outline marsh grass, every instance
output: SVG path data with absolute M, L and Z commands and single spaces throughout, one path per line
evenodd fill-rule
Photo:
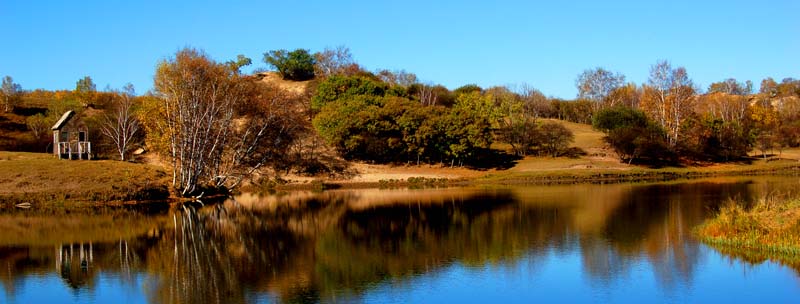
M 740 256 L 746 257 L 750 260 L 771 258 L 790 263 L 800 262 L 800 197 L 791 197 L 774 193 L 764 197 L 749 205 L 739 200 L 731 200 L 723 205 L 716 216 L 695 228 L 694 232 L 700 240 L 725 252 Z

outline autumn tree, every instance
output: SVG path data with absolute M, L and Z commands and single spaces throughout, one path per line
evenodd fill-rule
M 12 76 L 5 76 L 2 81 L 2 87 L 0 88 L 0 92 L 5 113 L 13 110 L 21 100 L 22 89 L 20 85 L 14 82 Z
M 776 89 L 778 96 L 785 97 L 795 95 L 800 96 L 800 81 L 790 77 L 782 79 L 781 84 L 778 84 Z
M 498 110 L 500 110 L 496 105 L 496 101 L 493 93 L 487 90 L 487 94 L 476 91 L 459 95 L 456 99 L 454 107 L 476 116 L 480 116 L 491 122 L 495 122 L 504 115 Z
M 113 108 L 103 118 L 101 122 L 100 129 L 101 133 L 108 138 L 114 144 L 121 161 L 126 160 L 126 155 L 130 149 L 135 136 L 139 130 L 139 121 L 134 112 L 134 103 L 135 93 L 132 85 L 129 84 L 124 87 L 122 92 L 117 92 L 114 102 Z
M 769 77 L 767 78 L 766 78 L 761 81 L 759 93 L 764 94 L 765 94 L 770 97 L 773 97 L 777 95 L 777 90 L 778 84 L 773 78 Z
M 56 102 L 50 102 L 44 114 L 38 113 L 32 116 L 28 116 L 26 119 L 26 124 L 29 130 L 31 130 L 35 138 L 40 141 L 47 141 L 49 137 L 47 136 L 51 130 L 50 129 L 66 111 L 76 111 L 76 116 L 80 116 L 85 109 L 79 101 L 72 99 L 63 99 Z
M 309 52 L 308 50 L 302 49 L 297 49 L 291 52 L 282 49 L 270 51 L 264 54 L 264 62 L 274 67 L 279 72 L 283 79 L 299 81 L 307 80 L 315 77 L 314 68 L 316 60 Z
M 395 85 L 404 87 L 408 87 L 418 82 L 417 76 L 413 73 L 408 72 L 404 70 L 398 70 L 392 71 L 384 69 L 379 71 L 375 74 L 380 80 L 390 85 L 395 86 Z
M 441 162 L 449 161 L 451 165 L 469 162 L 480 151 L 488 148 L 492 140 L 492 122 L 487 113 L 493 111 L 492 99 L 475 92 L 461 95 L 452 109 L 437 105 L 424 105 L 408 96 L 400 96 L 397 88 L 377 79 L 361 76 L 332 75 L 320 84 L 316 94 L 312 99 L 312 105 L 318 112 L 313 121 L 314 127 L 325 140 L 346 158 L 382 162 L 414 161 Z
M 623 106 L 616 106 L 598 111 L 593 118 L 593 127 L 607 134 L 603 140 L 610 144 L 621 160 L 630 163 L 637 161 L 643 161 L 651 163 L 671 162 L 674 157 L 666 142 L 666 135 L 659 125 L 651 121 L 643 111 Z
M 276 87 L 255 83 L 249 78 L 239 79 L 248 88 L 249 98 L 245 99 L 245 103 L 238 106 L 234 116 L 235 126 L 232 130 L 228 143 L 222 156 L 213 163 L 214 180 L 215 186 L 224 186 L 229 189 L 238 186 L 244 179 L 252 176 L 258 172 L 264 172 L 269 170 L 277 176 L 280 171 L 288 170 L 292 164 L 288 151 L 292 148 L 305 130 L 304 118 L 300 112 L 295 110 L 296 96 L 289 95 L 284 91 Z
M 45 116 L 41 112 L 31 116 L 26 117 L 26 125 L 33 134 L 34 138 L 41 139 L 49 130 L 52 125 L 50 120 Z
M 467 84 L 453 90 L 453 92 L 456 96 L 463 94 L 474 92 L 478 92 L 478 93 L 482 92 L 483 89 L 479 86 L 475 84 Z
M 710 93 L 699 97 L 694 110 L 697 114 L 710 116 L 714 119 L 720 119 L 724 122 L 731 122 L 733 121 L 744 122 L 747 118 L 749 103 L 748 97 L 744 96 L 719 93 Z
M 315 111 L 320 111 L 324 105 L 338 100 L 342 100 L 350 97 L 362 95 L 375 96 L 384 96 L 389 89 L 388 85 L 378 80 L 360 76 L 333 75 L 321 82 L 317 88 L 317 93 L 311 98 L 311 109 Z
M 772 150 L 777 145 L 781 143 L 778 137 L 780 124 L 779 118 L 779 114 L 770 101 L 771 100 L 764 98 L 766 99 L 757 100 L 750 108 L 750 118 L 753 124 L 753 131 L 755 135 L 755 142 L 756 146 L 762 153 L 763 158 L 767 158 L 767 152 Z
M 238 54 L 236 59 L 235 60 L 231 60 L 226 62 L 231 68 L 234 72 L 240 73 L 241 68 L 245 66 L 248 66 L 252 64 L 252 60 L 244 55 L 242 54 Z
M 321 77 L 326 78 L 332 75 L 340 74 L 344 74 L 351 66 L 356 65 L 349 48 L 342 46 L 338 46 L 334 48 L 326 48 L 321 52 L 314 53 L 315 62 L 314 67 L 315 75 Z
M 633 83 L 629 83 L 625 85 L 618 87 L 613 90 L 605 97 L 604 101 L 605 107 L 612 107 L 620 105 L 632 108 L 638 108 L 639 106 L 642 94 L 642 89 Z
M 748 80 L 744 83 L 739 82 L 733 78 L 729 78 L 719 82 L 712 83 L 708 89 L 708 93 L 723 93 L 733 95 L 738 95 L 743 96 L 751 94 L 753 90 L 753 86 L 752 82 Z
M 557 157 L 564 153 L 569 146 L 574 140 L 574 134 L 562 124 L 554 121 L 544 121 L 539 127 L 539 132 L 541 149 L 551 157 Z
M 682 123 L 689 117 L 692 112 L 694 101 L 695 88 L 693 82 L 689 78 L 685 68 L 681 67 L 673 69 L 671 65 L 668 61 L 660 61 L 651 67 L 648 82 L 644 89 L 641 106 L 644 111 L 666 131 L 668 142 L 670 147 L 676 147 L 680 139 L 680 131 Z
M 576 82 L 576 86 L 578 90 L 578 99 L 587 99 L 595 102 L 599 106 L 603 100 L 608 97 L 611 92 L 620 87 L 625 83 L 625 76 L 619 73 L 614 73 L 599 67 L 598 68 L 586 70 L 577 77 Z
M 76 83 L 76 85 L 75 92 L 80 93 L 91 92 L 95 92 L 96 90 L 96 86 L 90 76 L 84 76 L 83 78 L 79 79 Z
M 276 146 L 280 148 L 296 139 L 293 126 L 297 123 L 287 121 L 287 116 L 272 112 L 287 105 L 273 106 L 275 100 L 265 100 L 254 81 L 235 72 L 228 64 L 214 62 L 202 51 L 188 48 L 177 52 L 175 56 L 161 62 L 157 66 L 154 84 L 154 97 L 148 98 L 141 116 L 147 131 L 148 144 L 168 159 L 173 171 L 172 186 L 183 195 L 190 195 L 201 185 L 231 188 L 236 187 L 245 178 L 275 158 L 275 154 L 284 154 L 273 150 Z
M 499 140 L 510 144 L 515 155 L 524 156 L 531 152 L 540 143 L 540 139 L 539 127 L 537 123 L 538 119 L 542 116 L 542 112 L 550 105 L 546 97 L 539 90 L 524 84 L 518 92 L 514 92 L 510 89 L 506 87 L 498 87 L 487 90 L 487 93 L 494 98 L 498 122 L 498 127 L 497 129 Z
M 437 86 L 436 86 L 431 83 L 419 83 L 416 88 L 416 96 L 419 101 L 422 105 L 429 106 L 437 105 L 441 91 L 437 90 Z
M 597 107 L 597 103 L 586 99 L 570 100 L 550 99 L 552 112 L 549 116 L 550 117 L 577 123 L 590 124 Z
M 788 98 L 779 100 L 776 104 L 776 109 L 779 115 L 779 121 L 780 125 L 779 130 L 779 136 L 780 144 L 785 147 L 791 147 L 795 148 L 800 146 L 800 99 Z
M 698 101 L 694 108 L 694 116 L 683 126 L 684 134 L 682 146 L 685 156 L 716 161 L 720 160 L 727 161 L 744 157 L 752 145 L 752 129 L 751 110 L 749 96 L 736 95 L 720 92 L 713 92 L 698 97 Z

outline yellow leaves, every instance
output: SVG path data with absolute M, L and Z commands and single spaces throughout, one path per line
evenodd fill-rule
M 695 111 L 699 114 L 714 118 L 718 118 L 724 121 L 740 121 L 746 118 L 746 114 L 748 111 L 749 105 L 747 97 L 716 92 L 717 93 L 710 93 L 703 96 L 699 97 L 698 101 L 695 106 Z
M 757 102 L 750 106 L 750 117 L 752 121 L 756 124 L 757 128 L 762 129 L 768 129 L 772 128 L 776 126 L 778 122 L 778 112 L 767 102 Z
M 463 110 L 470 114 L 485 117 L 494 122 L 499 116 L 494 105 L 494 98 L 492 94 L 482 94 L 479 92 L 469 92 L 458 96 L 456 100 L 456 108 Z

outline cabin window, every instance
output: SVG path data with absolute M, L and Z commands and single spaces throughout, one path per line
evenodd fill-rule
M 80 131 L 78 135 L 79 141 L 82 142 L 86 141 L 86 132 L 82 131 Z
M 59 141 L 61 142 L 65 142 L 69 141 L 69 133 L 67 132 L 61 132 Z

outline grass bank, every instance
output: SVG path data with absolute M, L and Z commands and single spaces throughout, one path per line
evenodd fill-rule
M 722 207 L 716 216 L 695 228 L 694 232 L 700 240 L 719 249 L 725 253 L 745 258 L 749 260 L 762 260 L 768 258 L 772 258 L 788 263 L 797 264 L 800 260 L 800 197 L 788 198 L 776 196 L 771 196 L 758 200 L 749 207 L 741 202 L 732 201 Z
M 167 174 L 162 168 L 150 165 L 105 160 L 93 161 L 73 161 L 56 159 L 51 154 L 16 152 L 0 152 L 0 207 L 11 207 L 16 204 L 23 203 L 36 204 L 46 202 L 50 206 L 58 206 L 68 202 L 103 203 L 103 204 L 116 202 L 167 199 L 169 195 L 167 184 Z
M 673 167 L 652 169 L 648 168 L 634 167 L 621 169 L 615 168 L 597 168 L 518 171 L 510 170 L 505 172 L 501 171 L 490 173 L 474 181 L 479 184 L 561 184 L 584 183 L 604 183 L 637 182 L 644 181 L 648 182 L 723 176 L 742 176 L 779 174 L 790 175 L 800 175 L 800 164 L 797 160 L 787 159 L 788 160 L 762 161 L 756 161 L 751 164 L 741 164 L 721 166 L 697 167 L 691 167 L 679 168 Z
M 645 168 L 631 168 L 621 169 L 613 168 L 573 169 L 545 169 L 525 171 L 494 171 L 487 173 L 476 171 L 470 174 L 453 173 L 452 169 L 442 168 L 440 173 L 428 168 L 424 174 L 409 177 L 380 179 L 376 178 L 365 178 L 340 180 L 334 179 L 317 179 L 305 181 L 292 181 L 285 184 L 272 185 L 271 189 L 288 191 L 295 190 L 359 189 L 372 188 L 396 188 L 400 187 L 417 188 L 480 185 L 552 185 L 575 184 L 595 184 L 659 182 L 716 177 L 761 176 L 769 175 L 800 176 L 800 162 L 793 160 L 782 160 L 749 165 L 737 165 L 709 168 L 700 167 L 651 169 Z M 244 191 L 254 191 L 260 187 L 254 185 L 239 190 Z M 403 176 L 399 173 L 384 173 L 376 176 Z M 387 167 L 386 172 L 394 172 L 399 170 Z M 403 171 L 414 171 L 413 167 L 403 168 Z M 434 185 L 428 185 L 434 180 Z

